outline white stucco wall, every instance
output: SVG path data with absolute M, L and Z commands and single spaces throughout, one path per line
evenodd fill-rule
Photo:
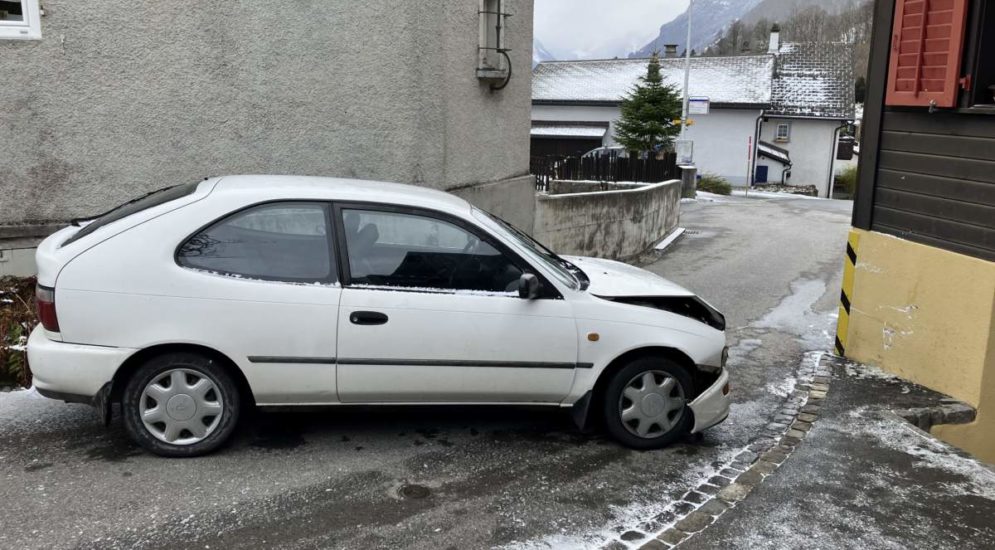
M 46 0 L 41 41 L 0 41 L 0 144 L 0 225 L 25 226 L 97 213 L 152 189 L 228 173 L 274 173 L 338 176 L 405 182 L 459 192 L 529 227 L 533 203 L 528 170 L 533 0 L 506 0 L 508 45 L 515 75 L 506 89 L 495 92 L 477 78 L 478 2 L 470 1 L 422 0 L 418 2 L 330 0 L 282 5 L 215 2 L 183 3 L 146 0 Z M 507 183 L 512 192 L 493 182 Z
M 738 187 L 747 184 L 749 149 L 749 140 L 754 136 L 756 119 L 760 115 L 760 110 L 712 109 L 709 115 L 693 115 L 694 125 L 688 128 L 688 138 L 694 140 L 694 158 L 700 172 L 707 172 L 722 176 Z M 614 124 L 621 115 L 618 107 L 558 105 L 532 105 L 532 120 L 537 121 L 610 122 L 611 125 L 604 141 L 604 145 L 615 145 L 614 135 Z
M 826 197 L 829 190 L 831 164 L 836 152 L 834 139 L 835 129 L 841 125 L 839 121 L 808 119 L 781 119 L 772 117 L 761 126 L 761 139 L 789 151 L 792 163 L 791 177 L 785 181 L 791 185 L 816 185 L 820 197 Z M 781 164 L 760 156 L 756 164 L 769 166 L 769 180 L 773 183 L 780 182 Z M 787 143 L 774 142 L 778 123 L 787 123 L 791 124 L 790 139 Z
M 709 115 L 693 115 L 694 124 L 688 128 L 688 138 L 694 140 L 694 159 L 700 173 L 710 173 L 720 175 L 736 186 L 745 186 L 748 182 L 748 168 L 751 152 L 750 144 L 754 136 L 757 117 L 761 114 L 759 110 L 712 109 Z

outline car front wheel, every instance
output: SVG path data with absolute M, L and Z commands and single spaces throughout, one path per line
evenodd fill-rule
M 148 451 L 166 457 L 190 457 L 210 453 L 225 443 L 234 430 L 240 411 L 240 397 L 236 385 L 226 370 L 213 359 L 194 353 L 173 353 L 154 357 L 139 368 L 127 382 L 122 397 L 122 408 L 126 430 L 133 440 Z
M 604 411 L 606 426 L 611 435 L 624 445 L 636 449 L 645 450 L 661 448 L 689 433 L 692 422 L 692 413 L 687 405 L 692 389 L 692 380 L 686 369 L 668 359 L 647 357 L 633 361 L 617 372 L 609 382 L 604 398 Z

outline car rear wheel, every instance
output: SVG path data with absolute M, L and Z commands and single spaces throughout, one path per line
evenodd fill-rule
M 641 358 L 630 363 L 617 372 L 609 382 L 604 398 L 604 415 L 607 429 L 614 438 L 628 447 L 644 450 L 661 448 L 689 433 L 693 415 L 687 405 L 692 389 L 692 380 L 687 370 L 672 361 L 662 358 Z
M 122 407 L 126 430 L 133 440 L 148 451 L 166 457 L 187 457 L 208 454 L 224 444 L 234 430 L 240 411 L 240 396 L 234 381 L 222 366 L 212 359 L 195 353 L 173 353 L 154 357 L 140 367 L 126 383 L 122 399 Z

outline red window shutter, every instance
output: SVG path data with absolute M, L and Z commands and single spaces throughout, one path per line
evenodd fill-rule
M 959 83 L 961 59 L 964 41 L 968 0 L 897 0 L 892 35 L 890 60 L 885 105 L 926 106 L 935 101 L 936 107 L 955 107 Z

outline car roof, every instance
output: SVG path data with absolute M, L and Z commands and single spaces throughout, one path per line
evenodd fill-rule
M 227 193 L 253 194 L 268 200 L 284 198 L 365 202 L 377 202 L 434 209 L 453 213 L 466 214 L 472 209 L 468 201 L 442 191 L 413 185 L 344 178 L 307 176 L 271 175 L 228 175 L 220 178 L 212 193 Z

